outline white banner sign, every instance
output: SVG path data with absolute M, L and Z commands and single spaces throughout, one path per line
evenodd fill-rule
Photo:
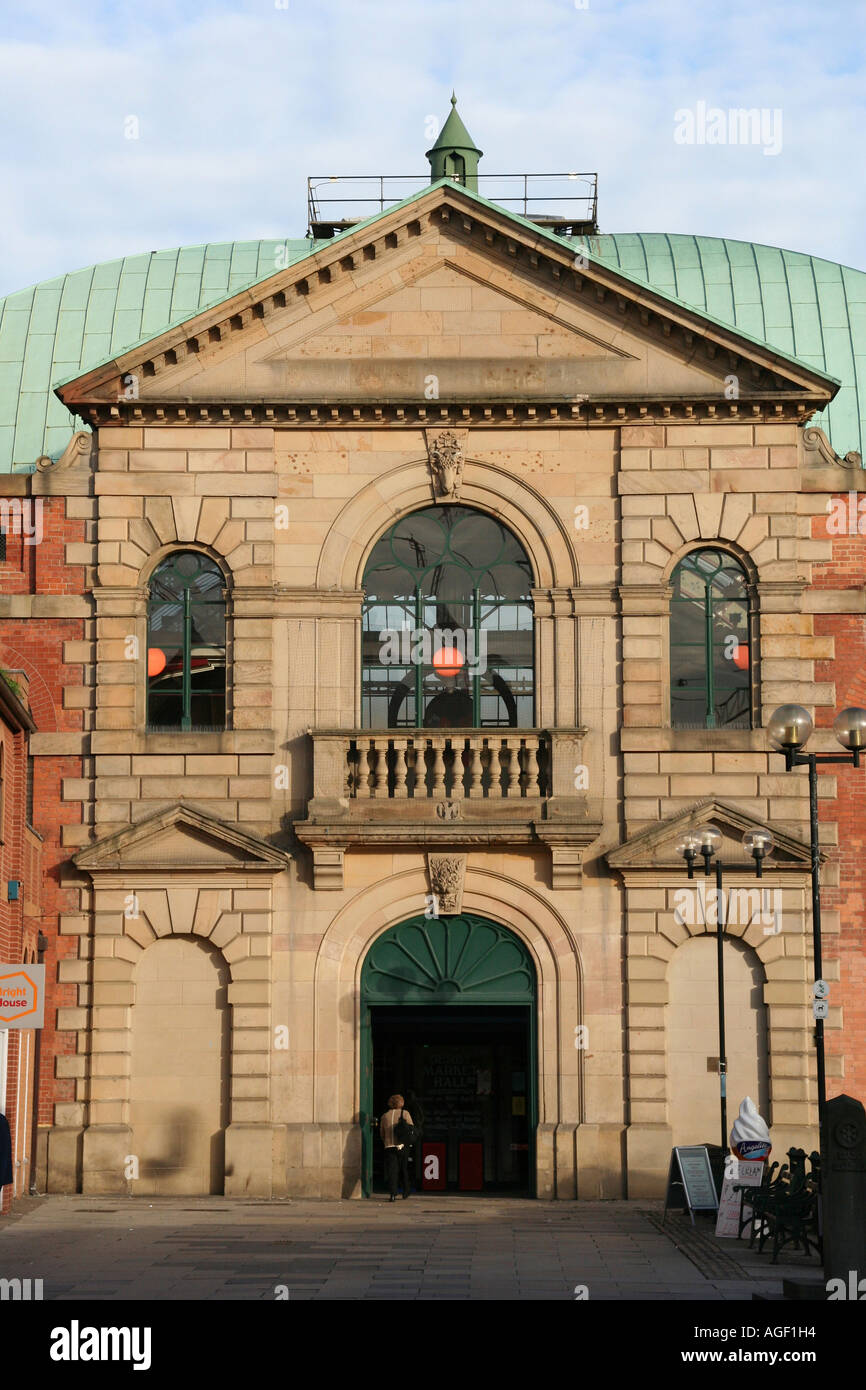
M 44 1027 L 45 965 L 18 964 L 0 964 L 0 1029 L 23 1029 Z

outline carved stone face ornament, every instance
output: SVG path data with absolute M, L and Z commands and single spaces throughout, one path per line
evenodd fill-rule
M 432 478 L 434 495 L 444 500 L 456 501 L 459 497 L 464 461 L 461 445 L 453 431 L 444 431 L 428 440 L 428 457 Z
M 438 911 L 440 915 L 457 915 L 461 912 L 466 864 L 466 855 L 440 854 L 428 853 L 427 858 L 431 890 L 438 903 Z

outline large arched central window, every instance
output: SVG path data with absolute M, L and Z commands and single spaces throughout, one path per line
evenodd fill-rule
M 409 514 L 377 541 L 364 572 L 362 704 L 362 725 L 372 728 L 533 727 L 534 718 L 533 624 L 531 595 L 532 573 L 527 554 L 508 529 L 492 517 L 459 505 L 439 505 Z

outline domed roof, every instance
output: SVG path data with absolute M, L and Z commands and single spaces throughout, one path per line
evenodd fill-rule
M 0 471 L 31 470 L 40 455 L 58 457 L 81 422 L 72 420 L 52 386 L 100 364 L 111 357 L 292 264 L 327 243 L 306 238 L 218 243 L 135 255 L 57 277 L 0 300 Z M 842 381 L 836 399 L 813 421 L 826 430 L 838 454 L 863 450 L 866 437 L 866 273 L 802 253 L 728 239 L 679 235 L 632 233 L 594 236 L 584 243 L 592 256 Z
M 678 234 L 628 233 L 588 238 L 587 249 L 599 258 L 706 313 L 840 380 L 842 386 L 829 406 L 810 421 L 826 431 L 837 453 L 843 456 L 849 451 L 866 452 L 866 272 L 807 254 L 739 240 Z
M 322 243 L 306 238 L 286 241 L 270 240 L 218 243 L 145 253 L 102 263 L 43 282 L 0 300 L 0 472 L 32 469 L 40 455 L 60 456 L 75 429 L 88 428 L 79 420 L 71 420 L 70 414 L 53 392 L 54 385 L 94 367 L 141 340 L 155 335 L 303 258 Z

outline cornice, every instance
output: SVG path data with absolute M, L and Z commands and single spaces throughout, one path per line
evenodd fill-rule
M 694 423 L 721 424 L 805 424 L 823 403 L 823 399 L 797 392 L 780 399 L 776 393 L 728 402 L 709 397 L 624 400 L 614 397 L 588 400 L 556 399 L 509 400 L 477 399 L 431 403 L 417 400 L 342 400 L 205 403 L 186 401 L 88 402 L 77 407 L 82 417 L 94 427 L 135 426 L 208 427 L 255 426 L 285 429 L 384 427 L 400 428 L 457 427 L 610 428 L 638 424 Z

